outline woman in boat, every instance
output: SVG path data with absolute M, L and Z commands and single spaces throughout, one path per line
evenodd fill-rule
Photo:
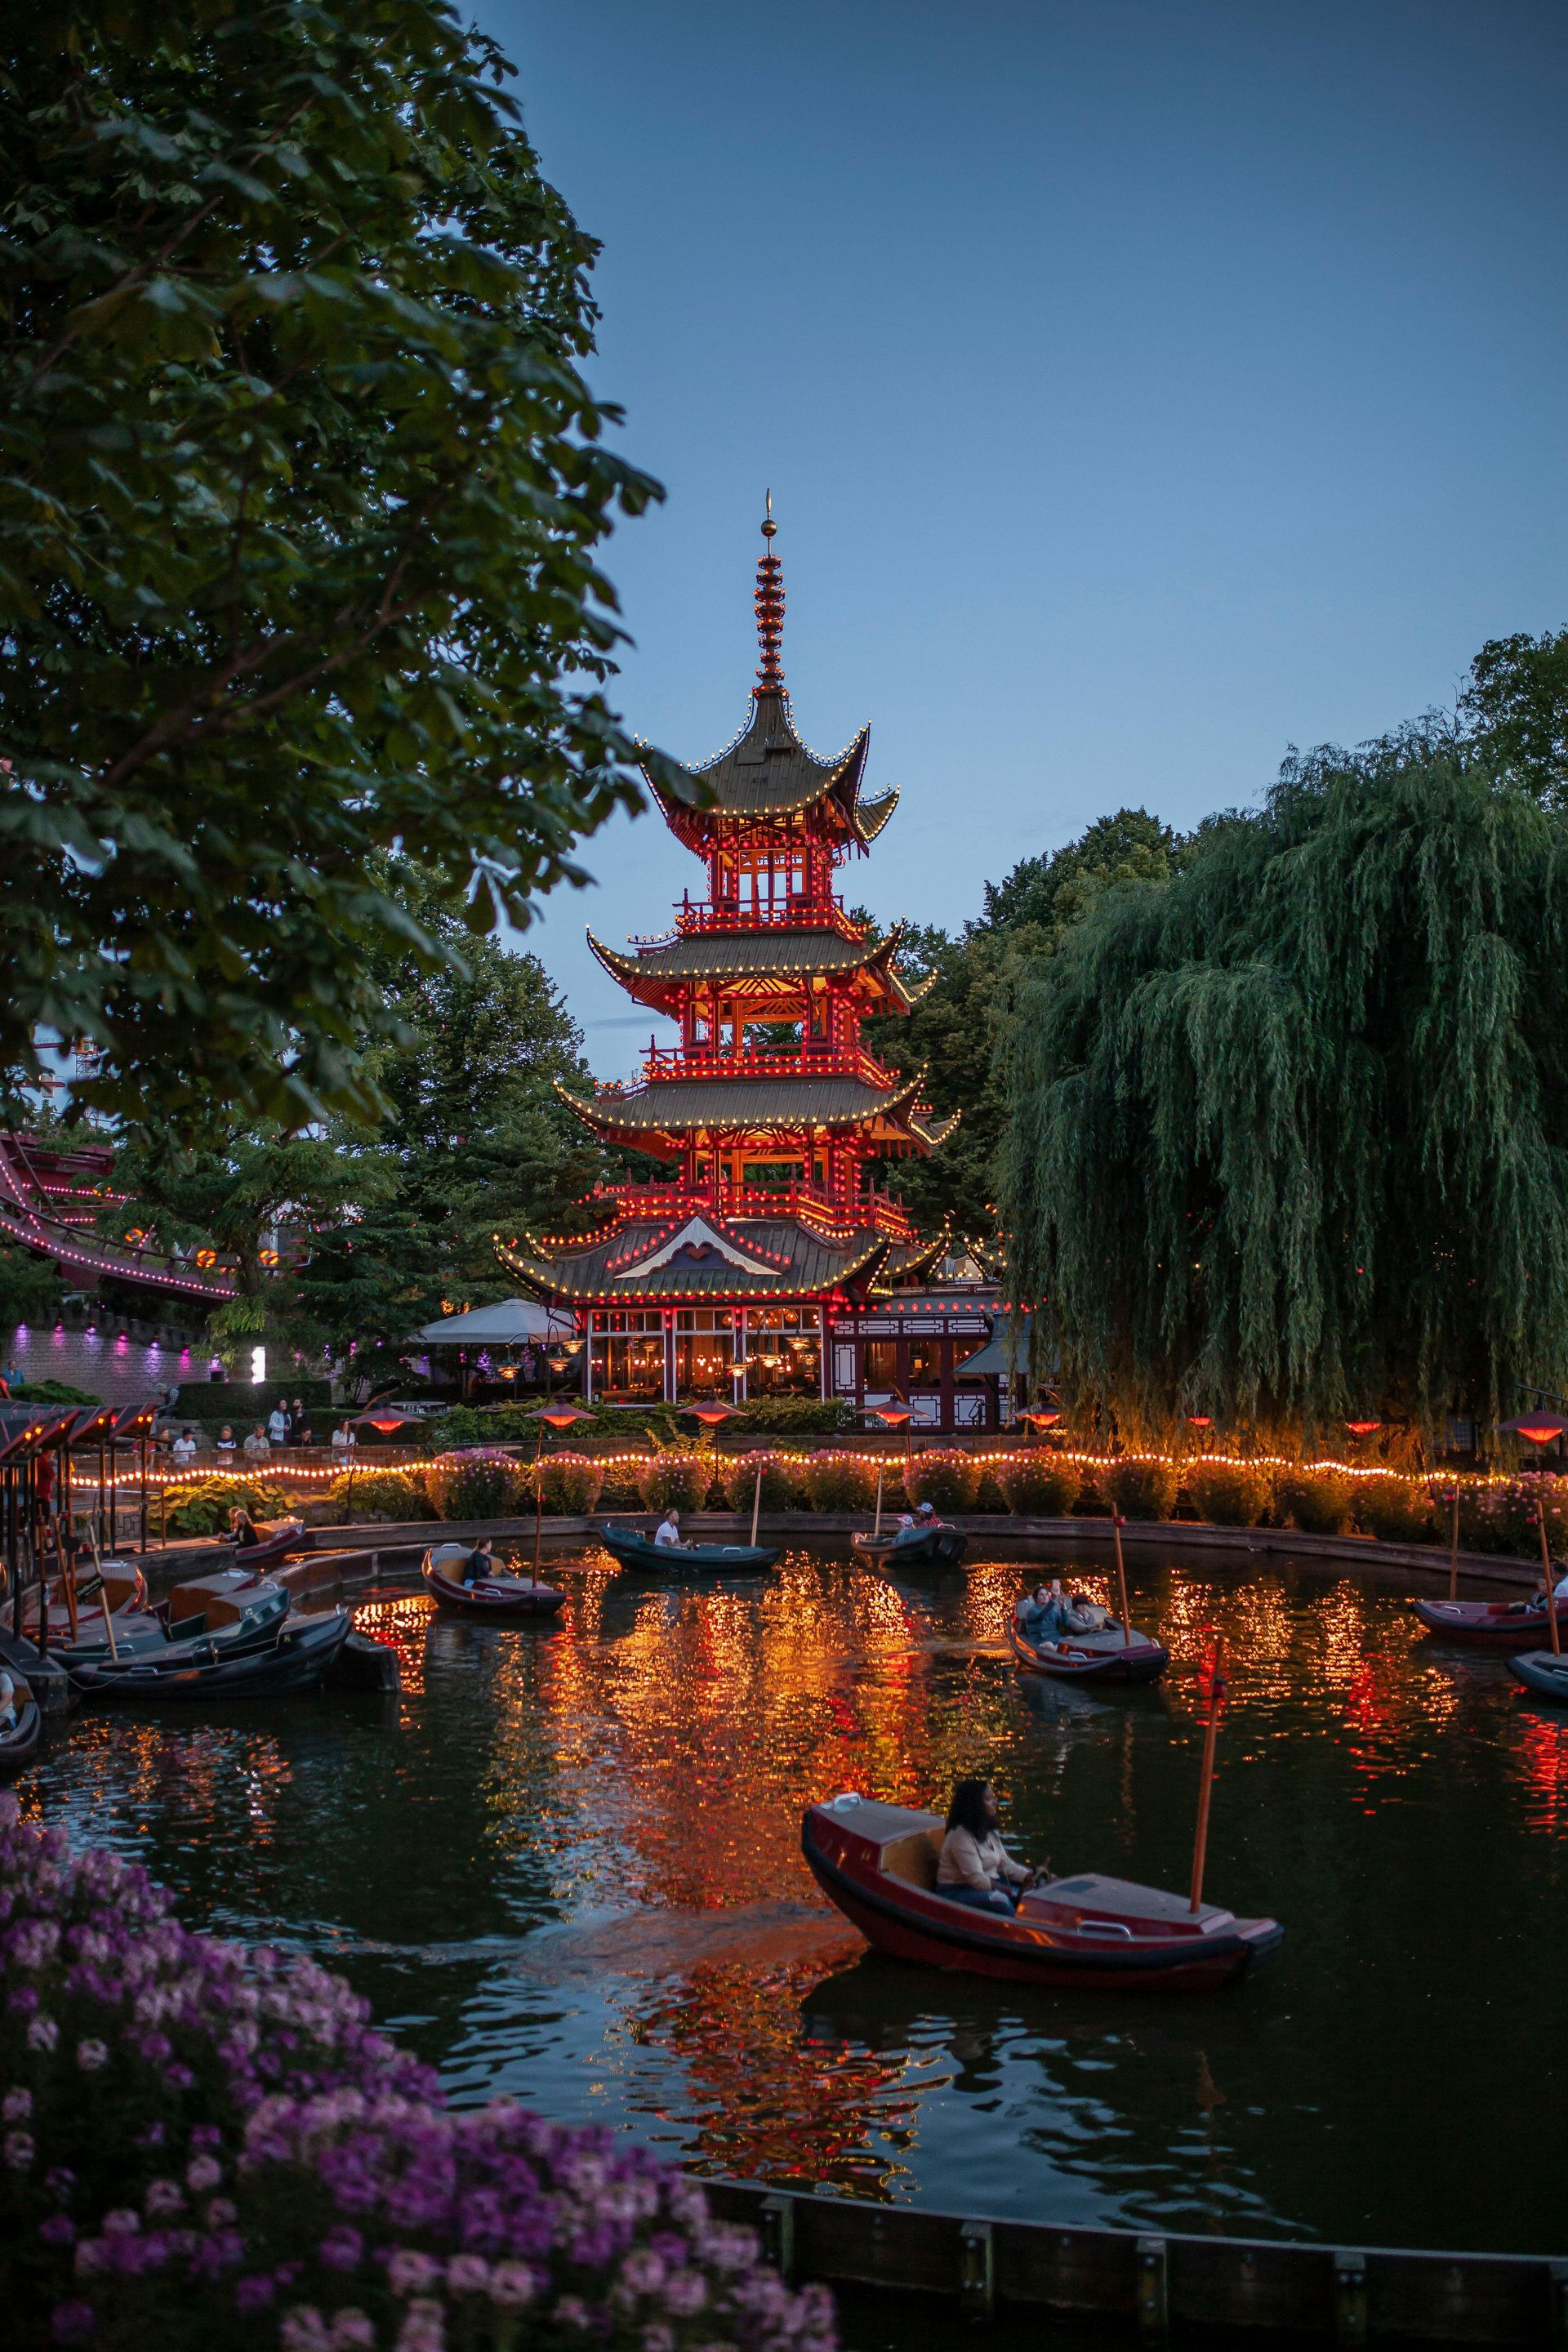
M 1071 1605 L 1058 1580 L 1053 1580 L 1049 1585 L 1038 1584 L 1032 1596 L 1026 1596 L 1019 1604 L 1016 1612 L 1021 1632 L 1030 1643 L 1057 1640 L 1068 1627 Z
M 479 1539 L 464 1562 L 460 1580 L 467 1586 L 488 1580 L 494 1575 L 495 1570 L 491 1538 L 486 1537 Z
M 262 1538 L 247 1508 L 242 1506 L 236 1506 L 229 1511 L 231 1538 L 239 1549 L 247 1549 L 259 1545 Z
M 997 1830 L 998 1805 L 993 1786 L 984 1780 L 971 1778 L 956 1781 L 937 1868 L 936 1891 L 944 1897 L 973 1907 L 1012 1914 L 1018 1894 L 1037 1874 L 1007 1855 Z
M 907 1547 L 921 1540 L 925 1531 L 910 1513 L 900 1514 L 892 1546 L 896 1549 Z

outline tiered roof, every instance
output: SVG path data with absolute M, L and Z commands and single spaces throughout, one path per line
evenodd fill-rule
M 866 1226 L 841 1234 L 823 1234 L 796 1219 L 731 1218 L 679 1213 L 669 1219 L 637 1219 L 579 1241 L 547 1241 L 527 1234 L 496 1247 L 500 1263 L 536 1295 L 554 1301 L 607 1306 L 635 1305 L 652 1291 L 663 1299 L 718 1302 L 795 1297 L 837 1289 L 860 1301 L 929 1269 L 948 1245 L 947 1229 L 931 1241 L 904 1243 Z
M 908 927 L 900 922 L 879 942 L 825 929 L 691 932 L 644 947 L 635 955 L 619 954 L 588 932 L 589 946 L 605 970 L 638 1002 L 664 1013 L 677 1013 L 691 983 L 746 982 L 749 993 L 794 996 L 804 980 L 818 977 L 858 982 L 877 1008 L 910 1012 L 934 983 L 934 975 L 912 985 L 900 973 L 894 961 Z

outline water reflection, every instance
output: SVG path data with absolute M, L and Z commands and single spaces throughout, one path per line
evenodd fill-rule
M 212 1716 L 83 1717 L 25 1797 L 79 1836 L 136 1852 L 179 1888 L 191 1917 L 316 1948 L 350 1970 L 393 2028 L 440 2063 L 458 2100 L 509 2090 L 563 2116 L 614 2121 L 702 2168 L 1003 2212 L 1354 2239 L 1551 2247 L 1557 2236 L 1553 2113 L 1537 2039 L 1568 1919 L 1559 1843 L 1568 1796 L 1568 1724 L 1516 1701 L 1503 1665 L 1423 1640 L 1393 1589 L 1252 1557 L 1183 1566 L 1129 1555 L 1133 1611 L 1173 1652 L 1160 1686 L 1114 1695 L 1017 1677 L 1001 1641 L 1021 1569 L 996 1559 L 891 1578 L 799 1551 L 764 1578 L 666 1582 L 616 1573 L 599 1554 L 562 1570 L 568 1602 L 548 1625 L 502 1628 L 438 1616 L 422 1593 L 376 1593 L 357 1614 L 402 1660 L 400 1702 L 340 1695 Z M 960 1772 L 992 1773 L 1018 1851 L 1184 1885 L 1203 1715 L 1199 1672 L 1217 1630 L 1231 1666 L 1207 1883 L 1216 1899 L 1286 1919 L 1285 1950 L 1258 1978 L 1209 2002 L 1052 1995 L 901 1968 L 874 1957 L 822 1901 L 798 1853 L 801 1808 L 833 1788 L 938 1807 Z M 1472 2162 L 1461 2181 L 1444 2159 L 1456 2114 L 1470 2119 Z M 1105 1559 L 1045 1564 L 1109 1600 Z

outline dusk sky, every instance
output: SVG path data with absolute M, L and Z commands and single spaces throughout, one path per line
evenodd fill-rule
M 1556 5 L 1330 0 L 929 5 L 916 0 L 707 5 L 671 0 L 483 0 L 477 14 L 517 63 L 526 121 L 548 173 L 603 246 L 595 387 L 627 412 L 619 446 L 666 484 L 666 507 L 616 534 L 606 557 L 633 638 L 614 699 L 633 729 L 695 764 L 742 723 L 756 655 L 751 597 L 763 488 L 773 488 L 787 600 L 784 660 L 798 729 L 816 751 L 834 751 L 871 721 L 870 790 L 897 782 L 905 798 L 872 858 L 844 877 L 850 901 L 954 928 L 980 910 L 984 883 L 1127 803 L 1187 827 L 1215 808 L 1257 800 L 1289 744 L 1357 740 L 1452 698 L 1486 637 L 1566 624 L 1568 16 Z M 651 1029 L 586 953 L 584 921 L 611 942 L 667 927 L 669 902 L 702 877 L 653 814 L 612 824 L 586 847 L 597 887 L 555 896 L 530 941 L 565 990 L 599 1075 L 626 1075 Z

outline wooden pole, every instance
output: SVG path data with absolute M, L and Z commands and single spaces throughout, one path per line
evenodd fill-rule
M 539 1423 L 536 1444 L 535 1478 L 536 1498 L 536 1520 L 533 1559 L 533 1580 L 537 1584 L 541 1562 L 542 1511 L 542 1454 L 544 1423 Z
M 1457 1598 L 1458 1557 L 1459 1525 L 1459 1490 L 1456 1480 L 1451 1496 L 1451 1513 L 1449 1577 L 1448 1599 L 1452 1603 Z
M 883 1503 L 883 1493 L 886 1462 L 885 1455 L 879 1458 L 876 1496 L 875 1516 L 873 1533 L 873 1541 L 879 1538 Z
M 1225 1689 L 1222 1673 L 1223 1634 L 1216 1632 L 1210 1666 L 1209 1709 L 1202 1759 L 1198 1809 L 1189 1908 L 1194 1916 L 1200 1914 L 1218 1724 Z
M 1119 1600 L 1123 1633 L 1124 1646 L 1130 1646 L 1132 1640 L 1121 1528 L 1122 1522 L 1121 1515 L 1113 1509 L 1112 1519 Z
M 102 1572 L 101 1556 L 95 1534 L 91 1542 L 95 1569 L 99 1577 L 99 1598 L 111 1659 L 118 1664 L 119 1657 L 117 1640 L 108 1602 L 106 1585 Z
M 763 1473 L 760 1465 L 755 1475 L 750 1532 L 750 1544 L 754 1548 L 757 1542 Z
M 1540 1536 L 1551 1646 L 1553 1655 L 1561 1655 L 1561 1644 L 1555 1601 L 1555 1580 L 1549 1550 L 1544 1504 L 1538 1506 L 1537 1515 Z

